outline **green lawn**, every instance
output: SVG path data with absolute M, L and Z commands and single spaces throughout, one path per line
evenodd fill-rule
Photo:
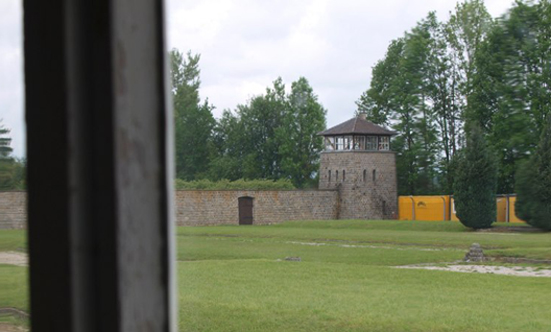
M 439 271 L 395 269 L 396 265 L 449 262 L 461 259 L 472 242 L 480 243 L 488 255 L 509 256 L 551 260 L 551 233 L 522 234 L 471 232 L 456 222 L 369 221 L 305 221 L 266 226 L 179 227 L 177 231 L 180 320 L 180 331 L 551 331 L 551 278 L 521 277 Z M 26 309 L 25 268 L 0 265 L 0 306 L 13 306 Z M 0 249 L 17 250 L 25 245 L 22 231 L 0 231 Z M 287 256 L 301 256 L 302 262 L 284 261 Z
M 9 265 L 0 264 L 0 308 L 5 307 L 14 307 L 28 311 L 28 302 L 27 300 L 28 296 L 27 291 L 28 287 L 27 280 L 27 268 Z
M 12 230 L 0 229 L 0 252 L 5 251 L 26 251 L 26 238 L 24 230 Z

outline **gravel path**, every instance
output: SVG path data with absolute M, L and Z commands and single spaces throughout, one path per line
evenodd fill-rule
M 468 273 L 495 274 L 512 276 L 533 277 L 551 277 L 551 269 L 546 269 L 534 267 L 515 266 L 511 267 L 487 265 L 452 265 L 442 266 L 420 265 L 410 265 L 406 266 L 396 266 L 396 268 L 413 269 L 418 269 L 437 270 Z
M 18 332 L 29 331 L 26 328 L 12 325 L 3 323 L 0 323 L 0 332 Z
M 28 257 L 26 253 L 24 253 L 9 251 L 11 252 L 0 252 L 0 264 L 7 264 L 19 266 L 28 266 Z

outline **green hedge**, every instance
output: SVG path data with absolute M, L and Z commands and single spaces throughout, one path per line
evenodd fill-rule
M 177 190 L 251 190 L 289 190 L 296 189 L 290 180 L 286 179 L 281 179 L 276 181 L 268 180 L 249 180 L 241 179 L 233 181 L 226 180 L 214 181 L 207 180 L 185 181 L 180 179 L 176 179 L 175 186 Z

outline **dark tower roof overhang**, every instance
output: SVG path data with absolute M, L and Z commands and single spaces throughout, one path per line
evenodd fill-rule
M 375 124 L 361 117 L 356 117 L 335 126 L 324 131 L 318 133 L 318 135 L 325 136 L 352 135 L 368 135 L 389 136 L 393 136 L 397 134 L 397 133 Z

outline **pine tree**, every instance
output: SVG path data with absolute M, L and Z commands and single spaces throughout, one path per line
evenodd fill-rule
M 494 158 L 487 146 L 481 128 L 473 125 L 467 139 L 467 145 L 457 157 L 457 167 L 455 170 L 454 187 L 454 197 L 456 214 L 463 225 L 474 229 L 489 228 L 496 219 L 496 201 L 495 197 L 497 181 L 497 172 Z
M 551 116 L 548 116 L 547 124 L 542 133 L 538 147 L 535 153 L 527 162 L 522 165 L 517 173 L 516 182 L 517 199 L 515 205 L 516 212 L 518 216 L 529 224 L 535 227 L 546 230 L 551 230 Z

